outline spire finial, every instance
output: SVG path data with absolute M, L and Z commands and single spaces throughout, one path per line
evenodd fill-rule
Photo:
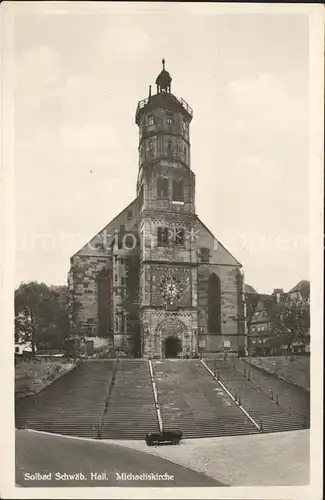
M 162 62 L 163 66 L 163 70 L 165 70 L 165 60 L 163 57 Z

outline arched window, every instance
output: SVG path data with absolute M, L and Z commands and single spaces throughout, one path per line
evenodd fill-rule
M 168 111 L 166 113 L 166 123 L 168 124 L 172 124 L 173 114 L 172 112 Z
M 179 179 L 181 180 L 174 180 L 173 183 L 173 198 L 172 196 L 173 201 L 184 201 L 184 183 L 183 179 Z
M 140 189 L 139 196 L 139 202 L 140 208 L 141 208 L 144 202 L 144 186 L 142 185 Z
M 209 278 L 208 306 L 208 331 L 212 333 L 221 333 L 221 286 L 219 277 L 214 273 Z
M 97 280 L 97 296 L 98 318 L 98 324 L 99 336 L 104 337 L 110 336 L 111 330 L 111 295 L 110 278 L 108 273 L 103 272 L 98 275 Z
M 160 199 L 168 199 L 168 178 L 163 178 L 159 177 L 157 181 L 157 198 Z

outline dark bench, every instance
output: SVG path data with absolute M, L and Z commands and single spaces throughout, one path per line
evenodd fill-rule
M 154 433 L 148 433 L 146 436 L 145 440 L 147 445 L 150 446 L 162 444 L 179 444 L 180 441 L 182 437 L 182 432 L 180 431 L 162 431 L 164 432 Z

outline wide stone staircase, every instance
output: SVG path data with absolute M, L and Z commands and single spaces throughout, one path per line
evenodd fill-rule
M 152 362 L 154 377 L 156 383 L 161 414 L 165 430 L 182 430 L 184 438 L 211 437 L 257 433 L 258 429 L 254 425 L 217 383 L 199 360 L 166 360 Z
M 305 415 L 292 408 L 290 409 L 282 404 L 284 395 L 281 392 L 281 397 L 276 398 L 275 390 L 272 390 L 272 379 L 268 384 L 266 389 L 265 380 L 263 389 L 257 385 L 257 379 L 253 377 L 248 368 L 246 369 L 237 362 L 228 361 L 224 362 L 219 360 L 207 360 L 206 363 L 212 371 L 216 373 L 218 378 L 227 388 L 240 404 L 261 427 L 263 432 L 275 432 L 296 430 L 305 428 L 308 426 Z M 242 371 L 238 368 L 242 368 Z
M 97 438 L 104 408 L 105 397 L 110 386 L 116 360 L 108 360 L 94 361 L 90 360 L 83 362 L 70 372 L 64 375 L 38 394 L 16 401 L 15 415 L 17 428 L 25 428 L 62 434 L 92 438 Z
M 117 365 L 117 369 L 112 380 L 111 388 L 108 396 L 106 408 L 102 419 L 101 426 L 100 437 L 106 439 L 144 439 L 147 432 L 159 432 L 157 414 L 154 402 L 153 392 L 148 361 L 141 359 L 120 359 Z
M 182 430 L 184 438 L 213 437 L 234 435 L 284 431 L 302 429 L 309 426 L 309 395 L 293 386 L 268 374 L 252 368 L 240 360 L 205 360 L 206 365 L 217 375 L 218 382 L 200 360 L 165 359 L 152 361 L 153 375 L 157 390 L 159 408 L 164 430 Z M 16 400 L 16 427 L 33 429 L 53 433 L 99 439 L 144 439 L 147 432 L 159 432 L 158 417 L 153 395 L 153 390 L 148 359 L 111 359 L 107 360 L 86 360 L 36 395 Z

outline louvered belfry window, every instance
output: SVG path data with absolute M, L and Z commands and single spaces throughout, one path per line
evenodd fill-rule
M 167 178 L 163 178 L 159 177 L 157 181 L 157 198 L 162 199 L 167 199 L 168 197 L 168 180 Z
M 174 180 L 173 183 L 173 201 L 184 201 L 184 183 L 183 179 L 179 179 L 181 180 Z
M 157 242 L 159 246 L 166 245 L 168 244 L 168 228 L 166 227 L 158 227 L 157 232 Z

